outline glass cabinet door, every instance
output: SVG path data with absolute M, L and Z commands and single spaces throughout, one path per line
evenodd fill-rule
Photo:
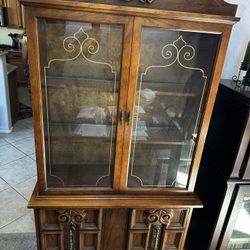
M 229 225 L 227 230 L 232 232 L 230 238 L 228 245 L 226 249 L 231 250 L 243 250 L 250 249 L 250 194 L 250 186 L 244 186 L 246 187 L 241 186 L 239 191 L 238 196 L 236 200 L 235 205 L 231 214 L 231 218 L 228 225 Z
M 111 188 L 113 184 L 115 157 L 116 135 L 118 123 L 118 104 L 121 81 L 121 65 L 122 59 L 124 24 L 113 24 L 52 20 L 40 19 L 38 23 L 40 54 L 41 74 L 44 121 L 44 134 L 45 146 L 47 187 L 52 188 L 86 188 L 90 187 L 95 188 L 103 187 Z
M 133 129 L 130 152 L 129 168 L 127 186 L 129 188 L 186 188 L 199 129 L 200 122 L 213 68 L 220 36 L 219 34 L 191 32 L 189 31 L 173 30 L 155 27 L 142 27 L 141 33 L 140 58 L 138 73 L 138 78 L 133 115 Z

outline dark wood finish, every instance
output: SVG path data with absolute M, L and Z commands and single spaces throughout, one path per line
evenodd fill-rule
M 41 249 L 48 249 L 51 247 L 57 247 L 60 249 L 70 250 L 71 249 L 81 249 L 88 248 L 101 249 L 102 226 L 103 220 L 103 209 L 82 209 L 78 209 L 70 210 L 35 210 L 35 216 L 37 228 L 39 234 L 38 240 L 40 241 L 40 245 Z
M 185 230 L 190 216 L 190 210 L 172 209 L 167 209 L 137 210 L 133 209 L 131 213 L 130 225 L 129 230 L 128 249 L 132 249 L 136 248 L 141 249 L 182 249 L 182 245 L 185 240 L 184 234 L 188 230 Z
M 42 2 L 38 0 L 21 0 L 21 4 L 22 3 L 26 5 L 37 6 L 41 7 L 44 6 L 49 6 L 52 8 L 58 8 L 58 7 L 66 9 L 71 8 L 77 10 L 81 8 L 89 9 L 89 11 L 93 11 L 93 10 L 105 12 L 115 12 L 120 14 L 125 12 L 132 15 L 154 15 L 160 17 L 167 10 L 171 14 L 170 19 L 174 16 L 178 18 L 186 18 L 190 20 L 192 17 L 197 19 L 201 19 L 201 13 L 205 15 L 207 19 L 211 21 L 218 18 L 221 19 L 225 18 L 225 15 L 227 20 L 229 16 L 234 17 L 236 13 L 237 7 L 236 5 L 229 4 L 221 0 L 210 0 L 191 2 L 188 3 L 184 0 L 178 1 L 178 3 L 174 0 L 166 0 L 156 1 L 152 4 L 150 6 L 139 3 L 136 1 L 127 2 L 116 0 L 108 0 L 110 1 L 102 0 L 95 0 L 91 1 L 85 0 L 81 0 L 73 3 L 48 0 Z
M 128 209 L 105 209 L 104 211 L 103 232 L 102 238 L 101 242 L 102 242 L 103 249 L 126 249 L 126 237 L 127 233 L 128 213 Z
M 17 80 L 18 84 L 26 84 L 25 69 L 24 60 L 23 62 L 22 56 L 22 52 L 20 51 L 9 51 L 7 55 L 7 61 L 8 63 L 16 66 L 17 68 Z
M 22 11 L 20 2 L 17 0 L 4 0 L 4 6 L 6 7 L 7 21 L 7 27 L 12 28 L 21 28 L 23 27 L 22 18 Z
M 178 194 L 174 193 L 167 196 L 157 195 L 159 196 L 151 195 L 141 195 L 139 196 L 134 194 L 128 195 L 108 195 L 108 192 L 106 191 L 107 195 L 98 195 L 98 191 L 96 195 L 86 195 L 81 191 L 76 195 L 67 196 L 63 195 L 48 194 L 47 196 L 42 194 L 40 195 L 38 191 L 38 186 L 37 184 L 28 205 L 29 208 L 52 208 L 56 209 L 60 208 L 77 208 L 81 207 L 90 208 L 95 208 L 99 207 L 106 208 L 127 208 L 131 207 L 136 208 L 202 208 L 202 203 L 196 195 L 192 193 L 186 193 L 184 196 L 183 193 Z
M 17 87 L 17 81 L 16 70 L 14 70 L 8 74 L 8 80 L 9 96 L 10 104 L 11 118 L 12 126 L 14 125 L 18 118 L 19 108 L 18 94 Z
M 186 209 L 154 209 L 150 210 L 122 209 L 89 209 L 80 208 L 76 209 L 60 210 L 45 209 L 47 210 L 39 209 L 35 210 L 35 216 L 37 228 L 39 232 L 39 240 L 43 249 L 48 249 L 51 247 L 56 247 L 67 250 L 74 249 L 82 249 L 89 248 L 99 250 L 108 250 L 112 249 L 123 250 L 127 249 L 130 250 L 137 248 L 146 249 L 154 249 L 154 245 L 156 241 L 151 240 L 155 233 L 154 226 L 159 223 L 161 232 L 157 241 L 161 250 L 168 249 L 182 249 L 181 245 L 185 242 L 185 234 L 187 230 L 187 223 L 190 217 L 190 210 Z M 74 227 L 74 232 L 68 236 L 68 225 Z M 68 237 L 73 237 L 75 233 L 78 239 L 72 242 Z M 157 217 L 160 212 L 161 216 Z M 78 245 L 74 245 L 76 241 Z
M 36 209 L 36 222 L 38 234 L 38 244 L 41 249 L 56 247 L 60 249 L 97 249 L 106 250 L 115 249 L 120 250 L 131 249 L 183 249 L 193 208 L 198 208 L 202 207 L 200 200 L 193 192 L 206 135 L 213 107 L 232 26 L 239 19 L 234 17 L 237 7 L 218 0 L 210 1 L 197 1 L 191 4 L 183 0 L 177 2 L 172 0 L 154 1 L 150 4 L 134 1 L 127 2 L 114 0 L 100 1 L 83 1 L 21 0 L 25 7 L 25 20 L 28 38 L 33 112 L 38 173 L 38 182 L 28 206 Z M 47 60 L 46 44 L 49 34 L 46 29 L 46 20 L 55 21 L 85 22 L 96 24 L 120 24 L 124 26 L 122 53 L 120 89 L 115 91 L 119 96 L 119 104 L 117 110 L 119 118 L 116 122 L 115 160 L 112 187 L 63 188 L 47 186 L 46 165 L 46 143 L 49 137 L 46 133 L 43 94 L 45 90 L 43 65 Z M 188 188 L 131 188 L 127 189 L 127 178 L 134 116 L 134 112 L 141 45 L 141 31 L 143 26 L 166 29 L 220 34 L 220 39 L 215 61 L 209 66 L 212 74 L 209 80 L 208 91 L 197 138 L 197 143 L 192 162 L 192 168 L 188 178 Z M 174 140 L 170 138 L 165 139 L 153 137 L 147 141 L 137 140 L 142 146 L 155 145 L 185 145 L 184 136 Z M 158 98 L 195 98 L 196 94 L 169 90 L 158 88 L 155 93 Z M 62 137 L 58 134 L 51 140 L 57 143 L 75 143 L 80 146 L 84 139 L 69 133 Z M 58 79 L 51 79 L 49 90 L 55 94 L 68 88 L 67 81 L 62 80 L 60 88 L 56 86 Z M 70 122 L 70 116 L 67 120 L 57 118 L 49 120 L 53 127 L 56 122 Z M 99 83 L 92 81 L 87 84 L 93 92 Z M 78 91 L 82 91 L 81 78 L 75 87 Z M 90 138 L 97 143 L 106 139 L 96 137 Z M 75 174 L 90 174 L 83 168 L 83 172 Z M 60 172 L 66 175 L 69 167 Z M 148 129 L 160 130 L 161 126 Z M 110 92 L 104 88 L 105 95 Z M 75 162 L 74 166 L 82 166 Z M 66 161 L 64 165 L 71 165 Z M 60 148 L 62 155 L 64 149 Z M 155 83 L 149 82 L 148 86 Z

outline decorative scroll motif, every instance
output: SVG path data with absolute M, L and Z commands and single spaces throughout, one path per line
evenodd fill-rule
M 81 224 L 84 220 L 87 215 L 85 211 L 86 210 L 61 210 L 63 211 L 58 211 L 59 213 L 58 218 L 58 222 L 64 225 L 65 235 L 65 249 L 70 250 L 78 250 L 80 249 L 79 242 L 79 228 Z
M 115 98 L 117 86 L 117 74 L 116 67 L 107 62 L 103 61 L 98 61 L 90 59 L 91 56 L 96 55 L 99 51 L 100 47 L 99 42 L 94 38 L 92 38 L 81 28 L 71 36 L 64 38 L 63 43 L 63 48 L 65 52 L 70 53 L 75 56 L 71 58 L 61 59 L 60 58 L 52 59 L 48 62 L 48 65 L 44 67 L 45 96 L 46 104 L 46 115 L 47 123 L 48 143 L 47 142 L 48 149 L 48 159 L 50 170 L 50 175 L 56 178 L 61 182 L 64 187 L 65 185 L 64 180 L 57 176 L 52 174 L 51 167 L 50 142 L 50 133 L 49 118 L 49 114 L 48 109 L 49 111 L 48 102 L 49 104 L 47 85 L 47 80 L 46 78 L 47 72 L 51 67 L 53 63 L 58 62 L 68 62 L 73 61 L 79 58 L 79 57 L 83 57 L 87 62 L 108 67 L 114 76 L 114 86 L 112 111 L 111 132 L 110 144 L 109 157 L 109 166 L 108 173 L 105 175 L 100 177 L 96 182 L 96 187 L 103 178 L 111 176 L 110 175 L 112 161 L 113 143 L 113 139 L 115 118 L 115 114 L 116 98 Z M 73 185 L 66 185 L 69 186 L 75 186 Z
M 147 221 L 148 223 L 151 227 L 151 233 L 149 249 L 152 250 L 159 250 L 161 239 L 163 228 L 163 227 L 168 228 L 170 224 L 174 213 L 172 209 L 168 210 L 156 209 L 151 209 L 153 210 L 149 210 L 149 216 L 148 214 Z
M 205 89 L 207 82 L 207 77 L 204 70 L 202 68 L 186 66 L 185 63 L 195 58 L 196 52 L 194 46 L 188 45 L 181 35 L 181 36 L 172 43 L 171 44 L 167 44 L 162 48 L 161 53 L 162 58 L 167 61 L 165 65 L 154 65 L 146 67 L 140 74 L 138 100 L 136 106 L 140 108 L 141 100 L 141 94 L 143 82 L 143 77 L 147 75 L 150 70 L 156 68 L 165 68 L 173 66 L 174 64 L 178 64 L 182 68 L 189 70 L 201 72 L 201 76 L 204 81 L 204 85 L 198 110 L 198 114 L 199 114 L 201 110 L 203 101 L 205 94 Z M 137 132 L 139 117 L 139 112 L 137 112 L 135 119 L 134 140 L 132 149 L 131 154 L 132 152 L 131 165 L 131 170 L 130 175 L 138 179 L 142 187 L 173 187 L 176 181 L 176 178 L 171 184 L 159 185 L 150 185 L 144 184 L 142 179 L 138 176 L 134 174 L 134 162 L 136 143 L 137 136 Z M 198 123 L 200 116 L 198 115 L 196 121 L 194 131 L 196 131 L 198 127 Z M 193 152 L 194 144 L 190 148 L 189 154 L 188 158 L 191 158 L 192 152 Z
M 150 4 L 154 2 L 154 0 L 138 0 L 139 2 L 146 3 Z M 125 0 L 123 1 L 129 2 L 132 0 Z

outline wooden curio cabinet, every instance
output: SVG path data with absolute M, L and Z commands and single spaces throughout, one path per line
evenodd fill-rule
M 235 16 L 236 6 L 217 0 L 210 1 L 198 0 L 188 4 L 185 0 L 125 1 L 120 0 L 82 1 L 22 0 L 25 10 L 25 20 L 27 28 L 32 89 L 33 110 L 38 171 L 38 181 L 28 206 L 35 209 L 38 246 L 41 250 L 57 249 L 66 250 L 95 250 L 183 249 L 189 223 L 193 209 L 202 207 L 200 200 L 193 192 L 195 182 L 201 156 L 232 26 L 238 20 Z

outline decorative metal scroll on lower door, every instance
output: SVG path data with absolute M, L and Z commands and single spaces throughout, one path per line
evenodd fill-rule
M 144 95 L 144 99 L 148 98 L 149 102 L 150 102 L 153 96 L 168 96 L 165 98 L 172 98 L 176 94 L 176 98 L 180 98 L 180 96 L 187 98 L 196 96 L 194 93 L 173 93 L 178 91 L 172 90 L 165 93 L 161 91 L 153 91 L 147 88 L 147 81 L 151 80 L 153 82 L 151 75 L 157 71 L 160 74 L 165 74 L 159 71 L 162 70 L 175 70 L 184 71 L 184 69 L 187 74 L 194 75 L 201 80 L 198 80 L 201 87 L 199 91 L 199 102 L 197 106 L 192 133 L 193 138 L 187 140 L 187 136 L 178 122 L 172 119 L 172 122 L 180 132 L 184 134 L 183 141 L 178 142 L 160 142 L 156 140 L 151 142 L 151 145 L 163 145 L 170 144 L 172 151 L 176 151 L 179 158 L 181 153 L 177 149 L 177 148 L 187 143 L 189 148 L 186 153 L 189 160 L 184 173 L 188 176 L 189 166 L 192 156 L 195 144 L 195 140 L 197 136 L 197 131 L 201 114 L 202 107 L 206 90 L 207 82 L 208 77 L 207 77 L 204 69 L 196 67 L 192 63 L 196 55 L 196 49 L 185 41 L 184 35 L 180 35 L 176 40 L 162 47 L 161 54 L 158 64 L 148 66 L 141 63 L 139 71 L 137 98 L 135 105 L 134 130 L 131 148 L 130 167 L 128 187 L 133 187 L 132 182 L 137 183 L 136 187 L 150 188 L 155 187 L 161 188 L 162 187 L 175 187 L 176 177 L 168 183 L 148 183 L 138 174 L 139 170 L 138 170 L 135 162 L 136 156 L 142 154 L 142 152 L 136 153 L 139 144 L 142 145 L 149 145 L 149 136 L 144 138 L 141 134 L 143 125 L 144 127 L 144 134 L 149 133 L 147 128 L 144 125 L 141 118 L 145 112 L 143 108 L 142 94 Z M 153 59 L 149 55 L 148 64 Z M 149 52 L 148 50 L 143 52 L 145 53 Z M 143 171 L 146 171 L 146 165 Z M 165 78 L 169 78 L 167 74 Z M 153 57 L 156 57 L 154 53 Z M 193 84 L 197 84 L 197 80 L 196 82 Z M 148 175 L 152 175 L 149 172 Z
M 49 60 L 48 64 L 44 68 L 44 98 L 46 114 L 45 133 L 45 137 L 47 141 L 46 145 L 47 147 L 46 155 L 47 159 L 47 177 L 53 177 L 59 187 L 76 187 L 74 186 L 83 187 L 87 186 L 90 187 L 98 187 L 99 183 L 104 179 L 111 176 L 111 172 L 113 157 L 114 146 L 115 124 L 117 104 L 116 102 L 117 98 L 117 89 L 119 89 L 118 82 L 117 83 L 119 71 L 117 61 L 111 59 L 106 61 L 100 56 L 102 58 L 97 58 L 100 51 L 100 43 L 86 32 L 82 26 L 75 33 L 63 39 L 62 43 L 64 54 L 61 54 L 66 58 L 58 58 Z M 108 143 L 110 143 L 109 152 L 109 162 L 105 173 L 100 174 L 93 183 L 85 185 L 86 184 L 79 184 L 69 183 L 65 184 L 65 180 L 60 176 L 53 172 L 53 163 L 52 161 L 53 157 L 51 153 L 52 148 L 51 143 L 52 128 L 49 121 L 54 117 L 50 117 L 50 101 L 48 84 L 49 80 L 49 74 L 52 74 L 56 67 L 61 67 L 64 75 L 65 73 L 64 69 L 71 69 L 70 63 L 76 62 L 74 61 L 78 61 L 78 67 L 83 73 L 86 72 L 85 65 L 88 65 L 87 71 L 90 75 L 90 65 L 97 67 L 103 67 L 106 72 L 110 75 L 111 81 L 113 81 L 111 90 L 109 90 L 112 101 L 109 107 L 110 115 L 111 119 L 110 124 L 111 122 L 110 128 L 104 131 L 109 135 L 110 139 Z M 99 108 L 98 110 L 100 114 L 98 120 L 102 119 L 103 109 Z M 55 134 L 58 132 L 53 129 L 53 133 Z M 83 130 L 90 129 L 85 126 Z M 58 102 L 64 102 L 64 100 L 58 100 Z M 80 69 L 81 62 L 83 66 Z M 68 64 L 68 68 L 64 66 Z M 100 97 L 96 96 L 97 100 Z M 68 87 L 62 86 L 66 89 Z M 101 136 L 106 136 L 106 134 Z

